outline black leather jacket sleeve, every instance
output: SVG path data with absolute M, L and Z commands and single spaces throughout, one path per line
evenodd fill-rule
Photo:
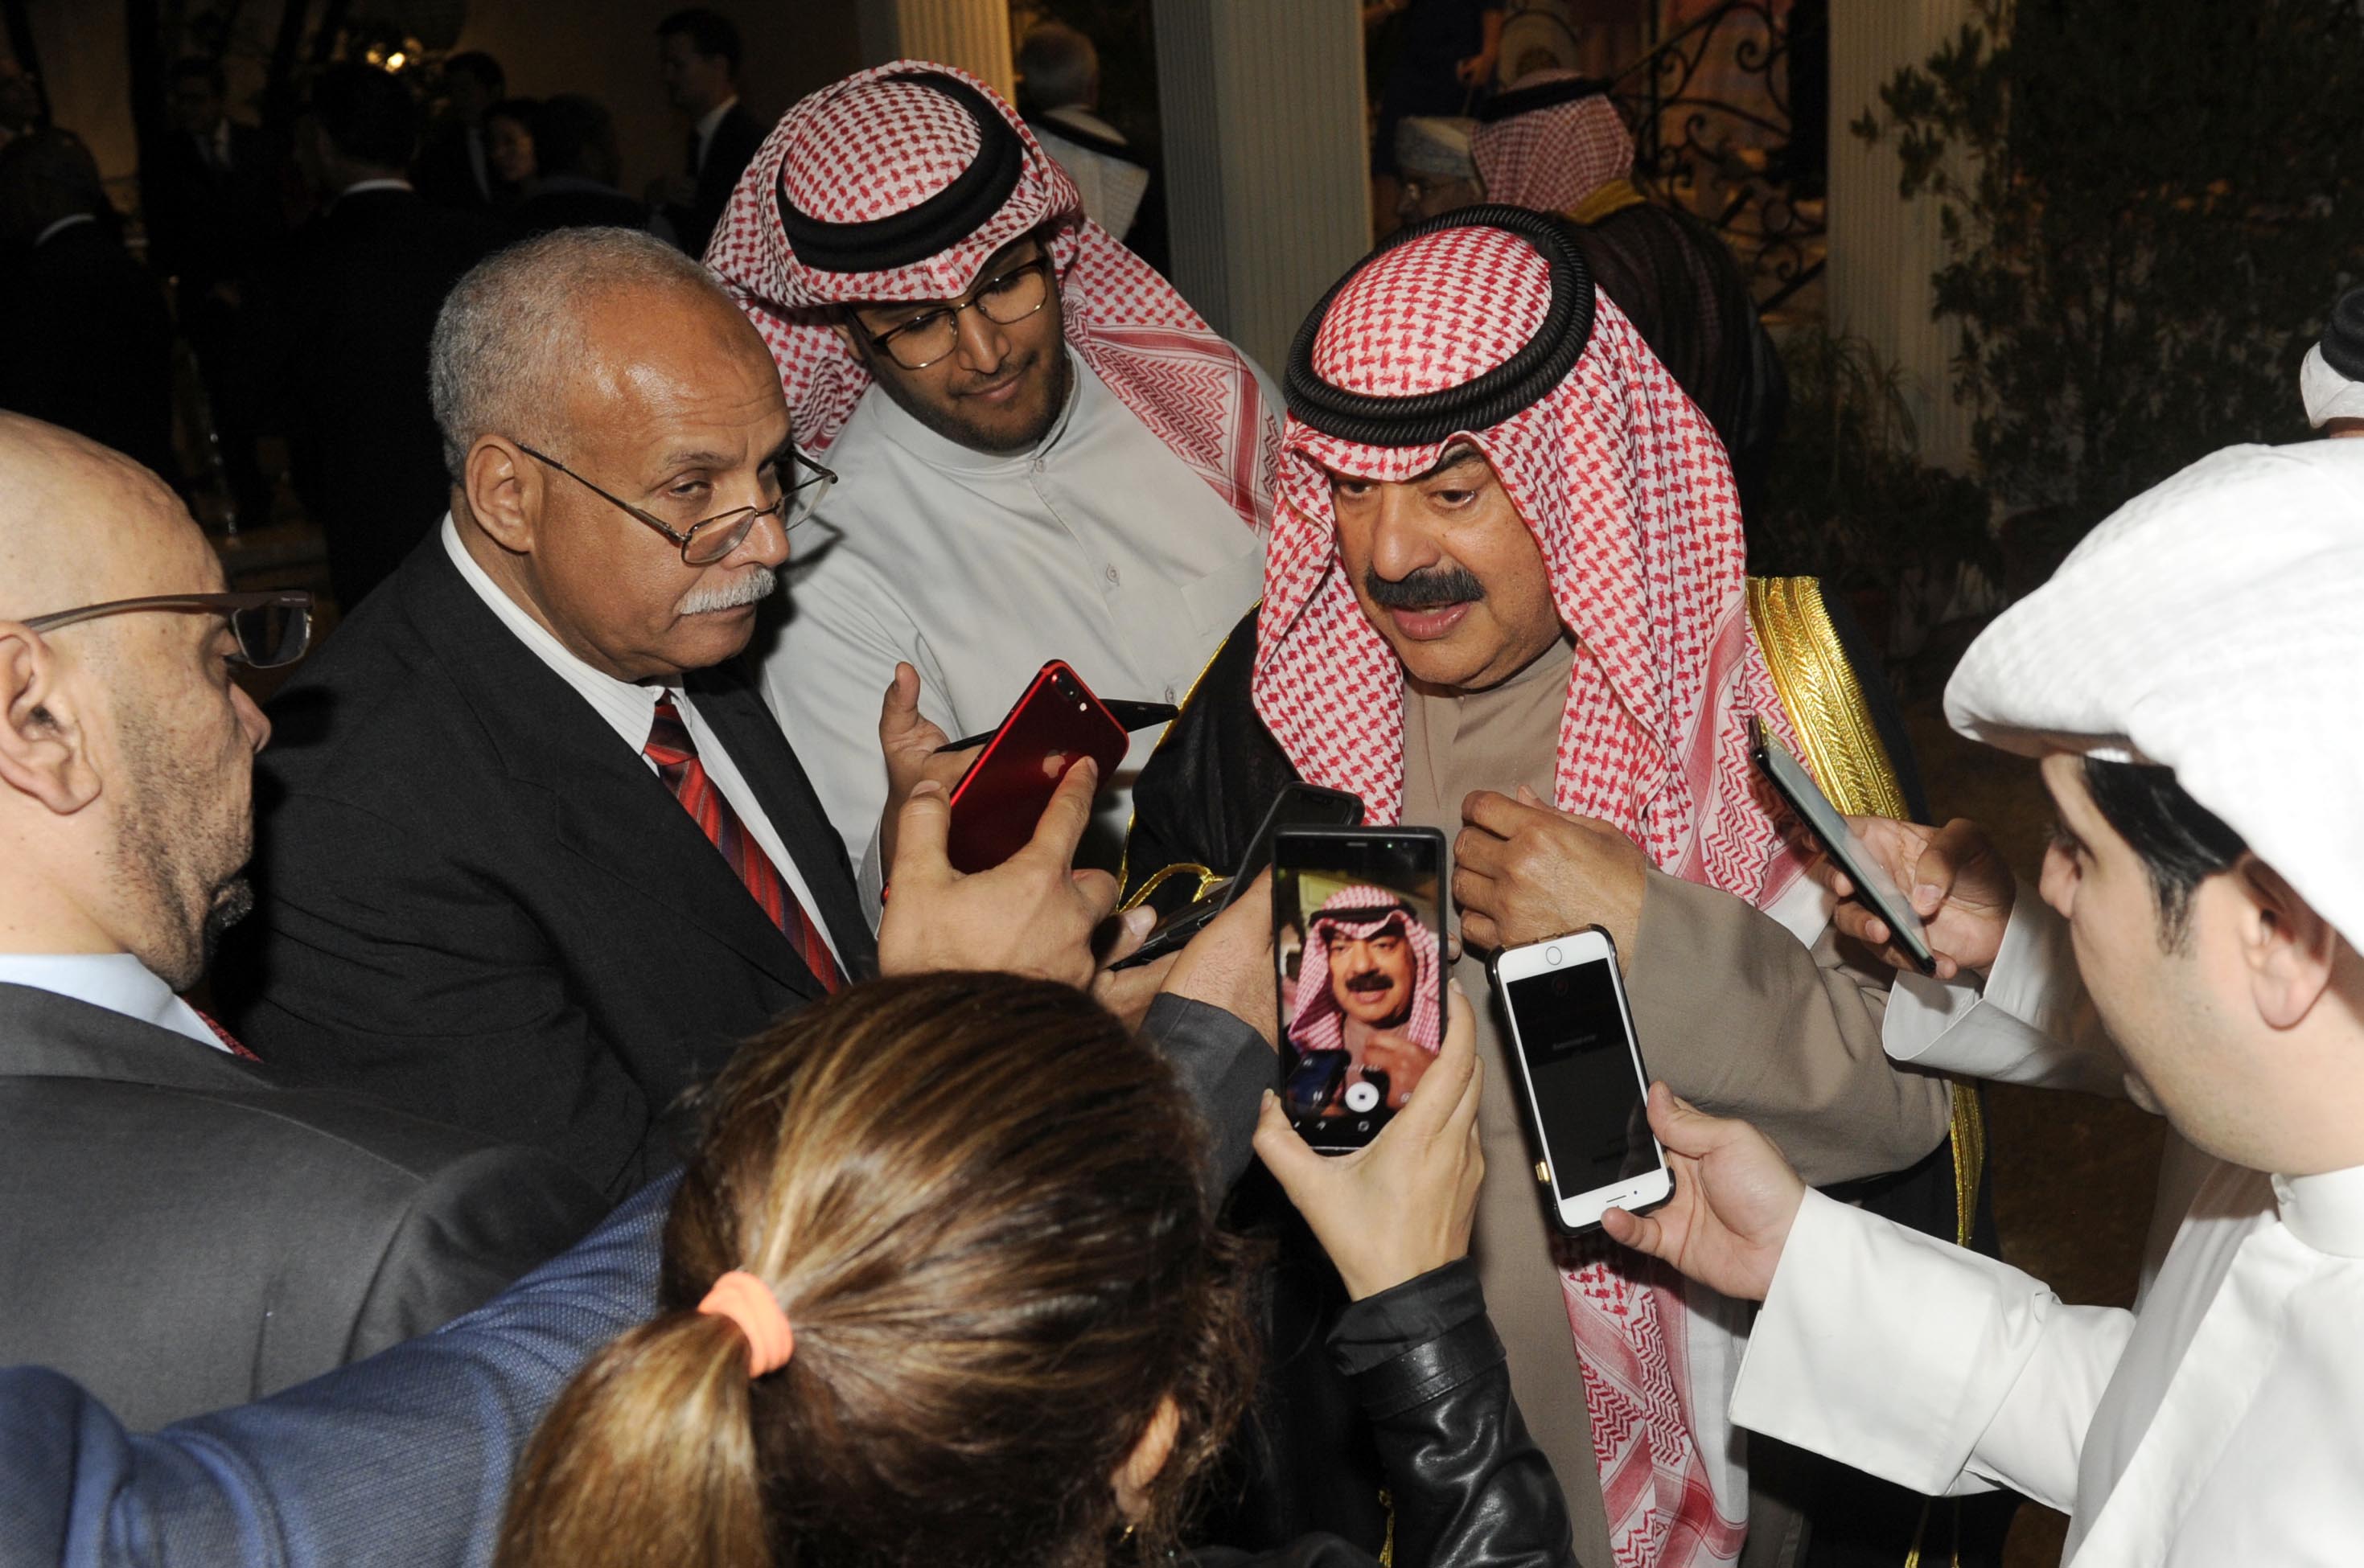
M 1333 1357 L 1354 1385 L 1373 1429 L 1393 1495 L 1395 1568 L 1575 1568 L 1569 1521 L 1556 1477 L 1528 1435 L 1511 1396 L 1503 1349 L 1488 1318 L 1475 1269 L 1466 1259 L 1346 1307 L 1329 1339 Z M 1250 1554 L 1220 1547 L 1192 1553 L 1192 1568 L 1371 1568 L 1377 1559 L 1337 1536 L 1314 1533 L 1273 1552 Z

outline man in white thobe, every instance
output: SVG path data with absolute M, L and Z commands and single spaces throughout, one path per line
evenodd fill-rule
M 2042 881 L 2049 916 L 1951 866 L 1930 879 L 1893 854 L 1950 966 L 1988 975 L 1986 992 L 1913 1060 L 2038 1081 L 2096 1083 L 2113 1072 L 2211 1161 L 2158 1275 L 2135 1310 L 2064 1306 L 2034 1278 L 1808 1193 L 1759 1134 L 1653 1091 L 1651 1120 L 1677 1161 L 1678 1197 L 1651 1217 L 1611 1216 L 1610 1232 L 1727 1293 L 1763 1300 L 1733 1401 L 1738 1423 L 1935 1495 L 2011 1486 L 2072 1515 L 2064 1561 L 2084 1568 L 2353 1562 L 2364 1523 L 2364 846 L 2348 806 L 2364 774 L 2364 704 L 2352 677 L 2364 654 L 2364 450 L 2330 442 L 2221 451 L 2132 502 L 2095 531 L 2046 586 L 2007 613 L 1969 650 L 1947 693 L 1948 718 L 1967 734 L 2038 755 L 2060 819 Z M 1854 934 L 1885 934 L 1857 908 Z M 2081 987 L 2058 973 L 2073 954 Z
M 793 534 L 792 610 L 764 665 L 764 689 L 869 888 L 875 889 L 877 827 L 947 739 L 992 729 L 1048 660 L 1065 660 L 1101 698 L 1176 703 L 1259 593 L 1277 427 L 1253 368 L 1144 264 L 1081 213 L 1074 185 L 990 87 L 951 68 L 908 61 L 853 75 L 789 109 L 747 172 L 709 256 L 772 346 L 800 434 L 838 475 Z M 1130 804 L 1123 787 L 1103 796 L 1096 860 L 1111 867 Z M 1156 734 L 1137 733 L 1121 784 L 1144 761 Z M 857 698 L 888 689 L 884 718 Z

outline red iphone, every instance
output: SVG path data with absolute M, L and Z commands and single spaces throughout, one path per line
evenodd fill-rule
M 1096 762 L 1104 784 L 1121 764 L 1131 741 L 1126 728 L 1063 661 L 1046 662 L 951 793 L 948 857 L 953 868 L 967 873 L 990 870 L 1027 844 L 1067 768 L 1087 755 Z

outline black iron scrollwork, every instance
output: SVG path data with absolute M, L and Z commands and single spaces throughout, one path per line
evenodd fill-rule
M 1658 42 L 1615 80 L 1611 89 L 1636 136 L 1635 177 L 1716 228 L 1739 257 L 1761 309 L 1785 303 L 1822 272 L 1824 251 L 1823 100 L 1826 98 L 1823 0 L 1726 0 Z M 1792 114 L 1793 102 L 1810 117 L 1802 124 Z

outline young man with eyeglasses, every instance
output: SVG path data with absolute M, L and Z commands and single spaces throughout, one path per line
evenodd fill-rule
M 585 228 L 530 240 L 479 266 L 452 291 L 433 339 L 433 394 L 452 481 L 450 515 L 273 705 L 283 739 L 262 768 L 275 793 L 264 819 L 258 917 L 226 958 L 220 991 L 250 1044 L 308 1081 L 368 1093 L 420 1114 L 541 1145 L 615 1198 L 669 1165 L 691 1120 L 685 1095 L 769 1022 L 881 967 L 842 846 L 741 657 L 789 551 L 780 516 L 811 473 L 797 455 L 777 377 L 756 333 L 706 270 L 650 235 Z M 1106 914 L 1113 886 L 1078 887 L 1062 859 L 961 942 L 976 966 L 1022 968 L 1031 923 Z
M 599 1195 L 545 1155 L 295 1084 L 180 997 L 204 980 L 217 938 L 251 906 L 244 872 L 253 842 L 252 764 L 272 727 L 233 678 L 235 666 L 292 663 L 308 643 L 309 595 L 291 591 L 225 592 L 223 568 L 171 491 L 131 462 L 55 427 L 0 416 L 0 1364 L 42 1363 L 75 1375 L 142 1429 L 282 1388 L 441 1324 L 574 1240 L 601 1213 Z
M 790 108 L 742 178 L 708 256 L 772 347 L 802 441 L 838 472 L 799 523 L 790 614 L 764 661 L 764 693 L 812 772 L 815 784 L 872 892 L 887 848 L 873 837 L 914 782 L 966 762 L 931 755 L 947 738 L 991 729 L 1046 660 L 1066 660 L 1102 697 L 1176 703 L 1258 591 L 1278 427 L 1257 372 L 1138 258 L 1086 217 L 1073 183 L 990 87 L 953 68 L 909 60 L 855 74 Z M 1113 866 L 1128 789 L 1105 795 L 1090 854 Z M 848 692 L 888 692 L 881 722 Z M 1156 733 L 1137 733 L 1124 778 L 1145 759 Z

